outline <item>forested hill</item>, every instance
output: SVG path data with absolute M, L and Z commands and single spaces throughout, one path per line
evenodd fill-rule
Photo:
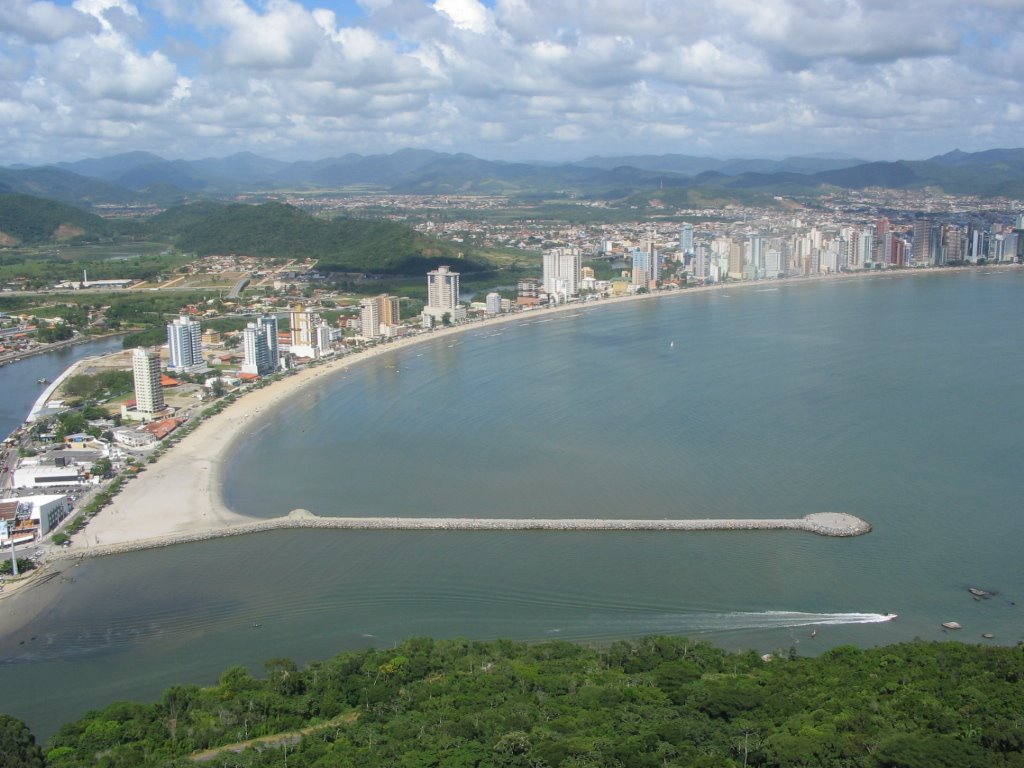
M 481 271 L 488 268 L 486 264 L 463 257 L 450 245 L 421 234 L 404 225 L 384 221 L 345 219 L 329 221 L 316 218 L 292 206 L 275 202 L 258 205 L 226 205 L 205 202 L 169 209 L 148 222 L 157 234 L 174 238 L 179 249 L 203 256 L 233 254 L 265 257 L 314 258 L 318 260 L 318 268 L 325 271 L 420 275 L 440 264 L 456 264 L 461 272 Z
M 92 241 L 112 237 L 118 230 L 131 229 L 133 224 L 120 222 L 116 225 L 98 216 L 68 205 L 52 200 L 20 194 L 0 194 L 0 245 L 31 245 L 75 241 Z
M 815 658 L 778 658 L 766 662 L 755 653 L 733 654 L 680 638 L 650 638 L 593 649 L 565 642 L 536 643 L 411 640 L 393 649 L 348 653 L 303 669 L 284 659 L 270 660 L 261 679 L 238 667 L 227 670 L 214 687 L 174 686 L 156 704 L 114 704 L 63 727 L 44 749 L 50 768 L 189 766 L 203 749 L 203 764 L 214 767 L 475 766 L 663 768 L 667 766 L 834 766 L 874 768 L 967 768 L 1024 766 L 1024 649 L 924 642 L 865 650 L 842 646 Z

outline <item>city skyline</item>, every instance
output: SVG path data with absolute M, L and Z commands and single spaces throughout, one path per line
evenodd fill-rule
M 470 153 L 489 159 L 573 161 L 592 155 L 675 153 L 719 157 L 773 157 L 831 152 L 871 160 L 920 159 L 953 150 L 976 151 L 1020 144 L 1016 128 L 1024 101 L 1024 7 L 1000 0 L 914 2 L 895 9 L 865 0 L 834 2 L 720 0 L 696 9 L 653 0 L 640 4 L 606 0 L 583 11 L 575 3 L 522 0 L 412 0 L 310 1 L 194 0 L 182 4 L 153 0 L 10 0 L 0 11 L 1 114 L 0 147 L 7 162 L 36 164 L 141 150 L 188 160 L 247 151 L 281 159 L 384 153 L 407 147 Z

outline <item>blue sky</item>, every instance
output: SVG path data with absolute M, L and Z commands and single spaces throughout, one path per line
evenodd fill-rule
M 958 148 L 968 151 L 1024 145 L 1020 128 L 1024 107 L 1024 0 L 701 0 L 375 0 L 312 2 L 264 0 L 1 0 L 0 5 L 0 164 L 53 162 L 141 149 L 185 160 L 248 151 L 283 159 L 311 159 L 353 152 L 374 153 L 414 147 L 512 160 L 574 160 L 593 154 L 677 153 L 729 157 L 837 152 L 869 159 L 921 158 Z

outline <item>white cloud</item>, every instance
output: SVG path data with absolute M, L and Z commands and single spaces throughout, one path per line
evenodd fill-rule
M 317 20 L 299 4 L 282 0 L 269 0 L 263 13 L 253 10 L 244 0 L 209 0 L 206 5 L 210 20 L 228 32 L 222 46 L 223 59 L 228 66 L 252 68 L 300 68 L 311 64 L 318 47 L 323 43 L 324 33 Z
M 482 34 L 486 32 L 489 26 L 488 14 L 486 8 L 476 0 L 437 0 L 434 4 L 435 10 L 447 16 L 457 28 Z
M 405 146 L 432 146 L 496 156 L 563 156 L 567 153 L 654 151 L 783 154 L 815 146 L 869 156 L 886 144 L 922 153 L 975 144 L 1021 144 L 1011 115 L 1024 93 L 1024 0 L 796 0 L 709 0 L 705 4 L 658 0 L 369 0 L 344 8 L 318 0 L 75 0 L 70 7 L 40 0 L 0 0 L 0 149 L 6 157 L 30 159 L 74 147 L 93 155 L 122 135 L 142 148 L 190 156 L 257 147 L 309 157 L 343 151 L 389 151 Z
M 15 35 L 33 43 L 43 43 L 54 42 L 63 38 L 87 33 L 97 29 L 97 23 L 90 15 L 73 8 L 62 7 L 46 1 L 34 2 L 27 0 L 5 0 L 4 4 L 0 5 L 0 34 L 6 33 Z

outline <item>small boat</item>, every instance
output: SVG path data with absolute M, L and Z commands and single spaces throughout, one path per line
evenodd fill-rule
M 990 593 L 982 589 L 977 588 L 973 587 L 969 587 L 967 591 L 976 597 L 987 597 Z
M 816 638 L 817 633 L 816 629 L 810 633 L 810 637 L 814 638 L 815 636 Z
M 986 639 L 992 639 L 994 638 L 994 634 L 992 633 L 983 633 L 982 637 Z
M 48 379 L 44 378 L 40 378 L 38 379 L 37 380 L 37 384 L 44 385 L 44 384 L 48 384 L 50 383 Z
M 941 625 L 943 628 L 951 630 L 958 630 L 962 628 L 962 625 L 955 621 L 949 621 L 947 622 L 943 622 Z

